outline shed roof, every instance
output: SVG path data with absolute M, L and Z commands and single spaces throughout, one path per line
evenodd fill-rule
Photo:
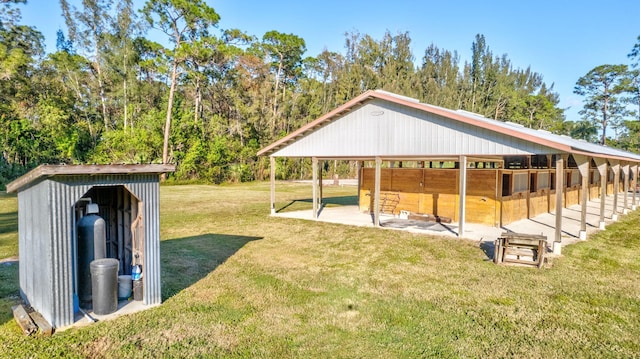
M 631 162 L 640 162 L 640 155 L 609 147 L 595 144 L 542 130 L 531 129 L 517 124 L 489 119 L 480 115 L 461 110 L 453 110 L 422 103 L 415 99 L 379 90 L 366 92 L 259 151 L 258 155 L 302 157 L 307 156 L 312 149 L 307 148 L 307 151 L 300 151 L 292 145 L 315 136 L 323 128 L 346 117 L 366 104 L 376 101 L 392 105 L 399 110 L 430 118 L 445 119 L 462 130 L 457 132 L 467 137 L 475 137 L 468 141 L 474 142 L 483 141 L 474 148 L 486 147 L 487 141 L 496 146 L 496 151 L 507 149 L 503 154 L 524 153 L 558 153 L 577 154 Z M 358 148 L 349 141 L 343 141 L 343 156 L 365 157 L 372 156 L 399 155 L 395 153 L 382 153 L 384 146 L 370 146 L 366 148 Z M 408 121 L 394 121 L 394 132 L 402 134 L 412 134 L 415 129 Z M 421 148 L 410 148 L 411 144 L 404 143 L 402 147 L 406 154 L 411 155 L 419 152 L 425 156 L 444 153 L 423 153 L 425 147 L 423 143 Z M 464 154 L 472 155 L 480 153 L 469 153 L 475 146 L 469 145 Z M 326 143 L 328 139 L 324 138 L 312 143 Z M 396 126 L 407 126 L 406 129 L 395 130 Z M 370 116 L 366 115 L 365 121 L 374 121 Z M 332 135 L 338 135 L 340 131 L 334 131 Z M 319 152 L 316 156 L 324 156 Z M 395 141 L 401 141 L 396 136 Z M 465 128 L 473 131 L 466 131 Z
M 108 165 L 41 165 L 8 184 L 6 188 L 8 193 L 18 192 L 34 183 L 49 177 L 61 175 L 96 175 L 115 174 L 119 175 L 144 174 L 159 174 L 175 171 L 175 165 L 171 164 L 110 164 Z

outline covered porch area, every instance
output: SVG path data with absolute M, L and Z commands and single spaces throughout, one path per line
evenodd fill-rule
M 553 246 L 556 229 L 556 213 L 543 213 L 536 216 L 519 220 L 499 227 L 475 223 L 466 223 L 463 238 L 479 242 L 486 242 L 491 243 L 504 232 L 539 234 L 546 236 L 547 240 L 548 251 L 553 251 Z M 278 218 L 290 218 L 365 227 L 375 227 L 373 214 L 361 212 L 358 204 L 355 200 L 350 203 L 328 206 L 320 205 L 315 219 L 311 209 L 288 211 L 284 208 L 277 208 L 272 216 Z M 563 209 L 560 232 L 560 245 L 564 246 L 584 240 L 591 234 L 601 230 L 600 215 L 601 202 L 599 197 L 587 201 L 586 224 L 586 235 L 581 237 L 582 204 L 576 204 Z M 429 222 L 406 219 L 401 218 L 397 215 L 382 213 L 380 217 L 380 228 L 391 231 L 405 231 L 418 234 L 451 237 L 459 237 L 459 222 L 445 223 Z M 612 216 L 615 202 L 624 203 L 625 193 L 605 195 L 604 205 L 605 211 L 610 214 L 604 218 L 605 225 L 615 222 L 620 216 Z M 333 185 L 324 185 L 327 200 L 330 202 Z M 632 198 L 636 192 L 628 192 L 627 197 Z M 356 181 L 350 181 L 350 186 L 356 186 Z

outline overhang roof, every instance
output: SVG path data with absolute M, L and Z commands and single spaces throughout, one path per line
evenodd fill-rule
M 553 134 L 547 131 L 530 129 L 520 125 L 508 122 L 503 122 L 486 118 L 480 115 L 461 110 L 457 111 L 422 103 L 415 99 L 379 90 L 366 92 L 275 142 L 258 151 L 258 155 L 272 155 L 280 150 L 301 139 L 312 134 L 321 128 L 341 118 L 361 105 L 372 100 L 382 100 L 426 113 L 443 117 L 447 119 L 497 133 L 551 148 L 558 151 L 558 153 L 577 154 L 614 160 L 634 162 L 640 162 L 640 155 L 609 147 L 595 144 L 565 136 Z
M 143 174 L 159 174 L 163 173 L 174 172 L 176 166 L 172 164 L 110 164 L 108 165 L 41 165 L 8 184 L 6 188 L 8 193 L 12 193 L 17 192 L 35 182 L 48 177 L 63 175 L 63 176 L 78 175 L 104 175 L 109 174 L 120 175 Z

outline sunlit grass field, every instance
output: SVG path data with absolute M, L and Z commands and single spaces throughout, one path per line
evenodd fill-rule
M 569 246 L 549 269 L 495 266 L 476 242 L 393 231 L 269 217 L 269 183 L 255 183 L 223 186 L 191 185 L 161 187 L 161 216 L 163 305 L 143 312 L 57 333 L 52 337 L 23 337 L 9 310 L 18 298 L 17 265 L 0 264 L 0 357 L 14 358 L 41 357 L 187 358 L 218 357 L 263 358 L 414 358 L 418 357 L 619 358 L 639 357 L 640 349 L 640 213 L 631 213 L 585 242 Z M 0 258 L 17 255 L 17 198 L 0 194 Z M 310 208 L 311 185 L 291 183 L 278 183 L 277 208 L 295 209 Z M 324 198 L 337 198 L 335 206 L 356 195 L 355 187 L 324 187 Z

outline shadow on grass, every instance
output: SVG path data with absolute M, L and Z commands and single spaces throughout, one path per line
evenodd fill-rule
M 18 267 L 18 261 L 7 261 L 5 262 L 0 262 L 0 325 L 4 324 L 13 319 L 13 314 L 11 308 L 20 301 L 19 294 Z
M 205 277 L 238 251 L 249 242 L 263 238 L 247 236 L 218 234 L 206 234 L 197 236 L 161 241 L 162 298 L 163 301 L 171 297 Z
M 479 246 L 480 248 L 484 253 L 488 259 L 493 260 L 495 253 L 495 243 L 492 241 L 482 241 Z
M 327 205 L 335 205 L 339 206 L 354 205 L 358 205 L 358 196 L 354 195 L 355 196 L 345 196 L 327 197 L 322 199 L 322 203 L 326 206 Z M 309 203 L 309 204 L 313 203 L 313 198 L 307 198 L 305 199 L 293 200 L 279 209 L 276 210 L 277 214 L 292 206 L 297 203 Z
M 18 215 L 17 210 L 13 212 L 5 213 L 0 213 L 0 234 L 3 234 L 13 232 L 18 232 Z

